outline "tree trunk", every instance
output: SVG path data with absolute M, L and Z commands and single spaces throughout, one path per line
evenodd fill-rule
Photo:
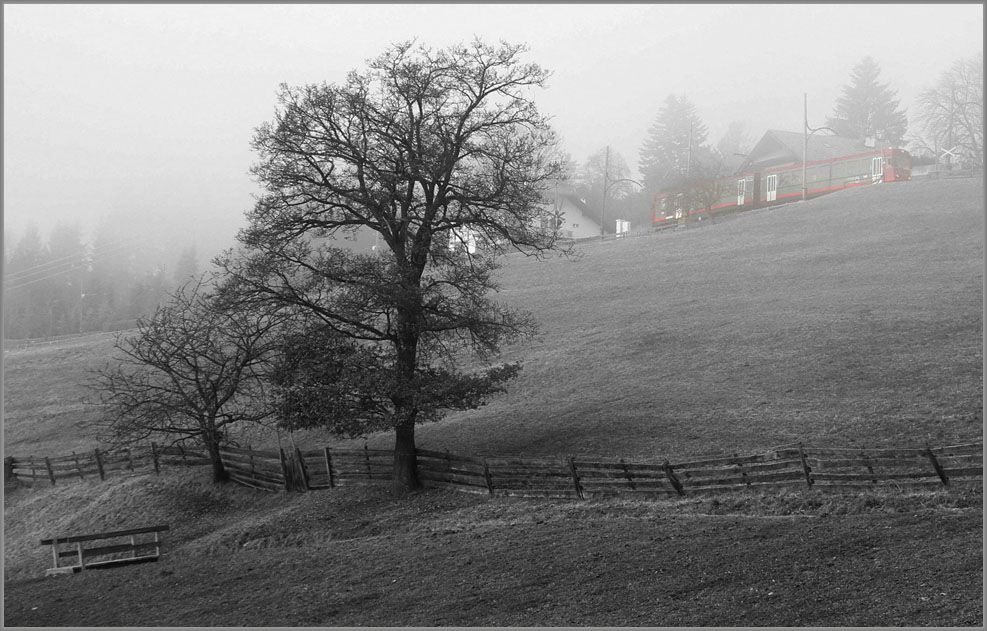
M 211 462 L 214 483 L 219 483 L 226 482 L 229 478 L 222 461 L 219 451 L 219 432 L 213 431 L 205 431 L 202 437 L 203 441 Z
M 403 423 L 396 428 L 396 436 L 394 452 L 394 472 L 392 480 L 393 491 L 397 494 L 404 494 L 417 489 L 421 486 L 417 474 L 417 462 L 414 435 L 414 418 Z

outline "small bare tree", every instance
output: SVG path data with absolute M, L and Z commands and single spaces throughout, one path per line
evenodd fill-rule
M 259 422 L 271 414 L 263 393 L 266 368 L 279 346 L 271 332 L 284 319 L 274 313 L 249 312 L 226 307 L 221 300 L 208 294 L 203 279 L 191 281 L 174 292 L 169 302 L 159 307 L 151 316 L 139 320 L 136 333 L 118 336 L 115 345 L 120 359 L 96 371 L 91 385 L 106 413 L 100 423 L 101 439 L 112 444 L 131 444 L 159 434 L 174 442 L 193 439 L 205 446 L 212 464 L 214 481 L 224 481 L 227 476 L 219 455 L 219 447 L 229 426 L 236 423 Z
M 724 161 L 718 151 L 709 148 L 704 146 L 695 152 L 690 175 L 685 184 L 691 206 L 702 208 L 707 219 L 712 219 L 714 207 L 726 192 L 728 184 L 724 178 L 728 175 Z

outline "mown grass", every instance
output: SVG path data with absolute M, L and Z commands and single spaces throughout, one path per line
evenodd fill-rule
M 287 496 L 209 483 L 205 470 L 167 472 L 8 490 L 5 496 L 5 625 L 88 626 L 535 626 L 975 626 L 983 624 L 982 488 L 923 491 L 748 490 L 661 500 L 625 498 L 569 502 L 486 497 L 431 490 L 395 498 L 383 487 L 355 487 Z M 699 228 L 609 243 L 584 243 L 579 259 L 538 262 L 514 257 L 504 267 L 502 299 L 532 310 L 544 329 L 539 340 L 507 350 L 507 359 L 523 359 L 526 368 L 507 394 L 483 409 L 419 428 L 420 446 L 459 452 L 663 456 L 764 449 L 797 441 L 820 446 L 899 446 L 954 443 L 982 439 L 983 186 L 972 180 L 884 185 L 758 212 Z M 95 421 L 91 411 L 74 408 L 51 420 L 59 405 L 75 405 L 82 369 L 104 358 L 108 343 L 94 339 L 5 354 L 7 454 L 59 452 L 92 447 L 79 436 Z M 44 535 L 132 526 L 168 522 L 167 553 L 162 562 L 43 580 L 49 553 L 36 543 Z M 328 437 L 312 431 L 295 441 L 326 445 Z M 371 436 L 371 446 L 390 447 L 390 435 Z
M 754 451 L 799 441 L 818 446 L 936 445 L 982 439 L 982 364 L 984 195 L 981 181 L 905 182 L 841 192 L 803 203 L 756 211 L 711 225 L 613 242 L 580 244 L 578 258 L 536 261 L 515 255 L 505 260 L 500 300 L 531 310 L 542 327 L 539 339 L 508 349 L 505 359 L 522 359 L 525 368 L 506 394 L 480 410 L 455 414 L 418 430 L 420 447 L 466 453 L 590 454 L 664 457 L 722 451 Z M 86 369 L 109 359 L 110 343 L 103 337 L 5 353 L 5 454 L 38 455 L 91 448 L 95 411 L 85 406 L 79 385 Z M 325 433 L 309 432 L 295 438 L 314 447 L 334 442 Z M 390 447 L 391 435 L 370 436 L 371 447 Z M 270 433 L 252 438 L 255 445 L 275 438 Z
M 982 491 L 843 493 L 804 491 L 778 494 L 740 493 L 673 500 L 616 499 L 566 502 L 495 498 L 432 490 L 395 499 L 380 485 L 285 496 L 229 486 L 216 488 L 194 470 L 167 473 L 9 493 L 5 500 L 5 624 L 21 626 L 541 626 L 920 626 L 979 625 L 982 621 Z M 97 530 L 130 525 L 137 517 L 171 524 L 161 562 L 44 579 L 49 553 L 36 540 L 56 532 Z
M 504 299 L 531 308 L 544 328 L 541 341 L 513 352 L 526 363 L 523 374 L 507 396 L 485 408 L 419 430 L 422 444 L 459 451 L 646 454 L 695 453 L 719 449 L 757 449 L 800 440 L 813 445 L 868 446 L 979 439 L 982 435 L 983 186 L 976 180 L 957 182 L 912 183 L 843 192 L 806 203 L 760 211 L 714 225 L 617 243 L 587 243 L 580 261 L 511 261 L 504 271 Z

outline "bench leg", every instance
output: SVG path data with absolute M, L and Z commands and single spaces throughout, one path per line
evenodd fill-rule
M 78 541 L 77 545 L 78 559 L 80 568 L 84 569 L 85 567 L 82 543 Z

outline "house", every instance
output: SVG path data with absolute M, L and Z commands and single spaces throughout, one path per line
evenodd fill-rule
M 553 205 L 556 227 L 561 237 L 579 239 L 601 236 L 600 215 L 599 211 L 593 209 L 573 191 L 564 189 L 559 189 L 554 192 L 549 203 Z M 552 229 L 545 220 L 542 227 L 546 229 Z

